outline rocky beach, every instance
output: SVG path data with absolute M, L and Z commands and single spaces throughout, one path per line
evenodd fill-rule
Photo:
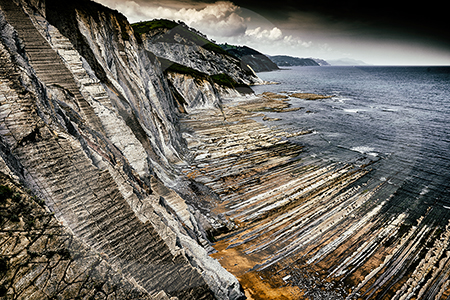
M 250 299 L 298 299 L 301 290 L 287 282 L 293 282 L 285 265 L 286 260 L 292 261 L 313 249 L 328 230 L 341 220 L 353 214 L 370 196 L 370 192 L 359 198 L 363 187 L 354 183 L 369 171 L 366 165 L 329 165 L 321 167 L 302 162 L 302 146 L 289 141 L 289 138 L 314 133 L 310 131 L 286 132 L 273 126 L 267 127 L 254 119 L 271 110 L 282 113 L 291 109 L 286 95 L 266 93 L 249 99 L 227 101 L 222 110 L 200 110 L 182 121 L 185 136 L 194 158 L 187 168 L 183 168 L 183 173 L 211 189 L 221 198 L 210 204 L 210 212 L 227 220 L 227 232 L 216 236 L 214 248 L 218 251 L 213 254 L 227 270 L 238 277 Z M 323 99 L 327 96 L 308 94 L 308 98 Z M 305 276 L 304 280 L 316 280 L 314 273 Z M 367 222 L 363 219 L 358 227 Z
M 317 134 L 314 128 L 294 129 L 279 124 L 290 114 L 315 117 L 310 104 L 335 100 L 334 93 L 311 91 L 253 93 L 251 86 L 268 84 L 246 64 L 182 22 L 155 20 L 132 24 L 120 13 L 89 0 L 66 3 L 56 0 L 0 0 L 0 299 L 7 299 L 273 299 L 447 299 L 450 295 L 450 224 L 443 206 L 396 200 L 390 179 L 375 180 L 370 176 L 381 158 L 361 152 L 350 161 L 328 160 L 311 153 L 303 140 Z
M 406 213 L 382 216 L 387 202 L 375 198 L 388 182 L 374 184 L 368 175 L 378 158 L 363 156 L 353 164 L 313 162 L 303 153 L 305 149 L 291 138 L 315 133 L 311 131 L 287 132 L 278 127 L 272 118 L 262 124 L 264 113 L 277 112 L 282 119 L 283 113 L 292 109 L 289 103 L 291 98 L 326 99 L 332 96 L 303 93 L 266 93 L 238 100 L 225 101 L 222 110 L 198 110 L 182 120 L 183 135 L 193 156 L 188 166 L 182 168 L 183 173 L 208 187 L 220 197 L 208 204 L 207 212 L 226 220 L 225 232 L 215 235 L 214 248 L 218 251 L 211 255 L 240 280 L 249 299 L 370 299 L 379 297 L 403 300 L 406 294 L 413 295 L 415 290 L 425 292 L 429 284 L 434 284 L 437 299 L 445 299 L 447 283 L 439 273 L 449 269 L 446 250 L 449 244 L 448 231 L 421 223 L 424 218 L 419 219 L 417 225 L 408 225 Z M 415 261 L 416 269 L 403 270 L 407 261 Z

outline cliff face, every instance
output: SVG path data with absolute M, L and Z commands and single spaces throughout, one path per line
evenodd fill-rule
M 223 97 L 241 96 L 245 94 L 254 94 L 249 86 L 245 84 L 239 84 L 232 78 L 225 74 L 210 75 L 180 64 L 171 61 L 160 57 L 161 65 L 177 103 L 179 111 L 185 113 L 196 109 L 200 109 L 217 107 L 221 107 Z
M 220 107 L 223 97 L 241 96 L 240 92 L 233 88 L 219 85 L 206 78 L 199 78 L 195 76 L 187 74 L 182 74 L 174 72 L 168 72 L 167 78 L 173 85 L 176 90 L 186 102 L 183 106 L 184 109 L 187 113 L 193 109 L 198 109 Z
M 20 243 L 9 251 L 2 251 L 2 264 L 10 266 L 2 274 L 2 294 L 11 297 L 41 299 L 43 294 L 49 297 L 60 292 L 55 286 L 81 281 L 72 290 L 65 288 L 69 296 L 106 298 L 113 294 L 106 287 L 117 290 L 116 298 L 175 297 L 182 299 L 236 299 L 243 296 L 238 281 L 208 255 L 209 245 L 205 228 L 208 224 L 195 206 L 189 205 L 172 188 L 177 188 L 194 199 L 196 195 L 189 182 L 176 172 L 174 165 L 183 163 L 186 156 L 185 145 L 177 126 L 180 103 L 173 95 L 173 90 L 162 71 L 160 62 L 136 41 L 131 27 L 122 15 L 89 1 L 69 3 L 53 0 L 20 1 L 0 0 L 1 55 L 0 118 L 2 177 L 16 191 L 18 181 L 45 202 L 50 224 L 59 224 L 56 229 L 77 242 L 43 251 L 33 250 L 33 240 L 18 233 L 13 234 Z M 2 227 L 24 226 L 26 216 L 18 215 L 2 223 Z M 85 269 L 95 270 L 96 277 L 83 281 L 81 275 Z M 53 265 L 52 258 L 56 258 L 61 269 L 52 268 L 51 275 L 43 265 Z M 181 77 L 174 80 L 180 86 L 187 86 L 190 79 Z M 11 279 L 18 269 L 27 281 Z M 83 248 L 77 257 L 60 255 Z M 48 252 L 63 249 L 59 256 L 45 256 Z M 27 200 L 37 215 L 44 211 Z M 39 261 L 24 268 L 20 262 Z M 61 240 L 49 238 L 50 243 L 62 244 Z M 6 206 L 14 201 L 7 198 Z
M 254 71 L 236 57 L 230 55 L 220 47 L 200 36 L 185 25 L 165 20 L 160 20 L 163 24 L 155 26 L 154 22 L 158 21 L 134 24 L 133 26 L 137 28 L 145 49 L 153 53 L 157 56 L 161 57 L 210 75 L 215 75 L 224 73 L 232 77 L 238 83 L 251 85 L 264 83 L 261 79 L 254 74 Z
M 374 180 L 366 176 L 376 168 L 375 158 L 359 156 L 351 163 L 324 160 L 309 153 L 293 138 L 315 133 L 311 130 L 295 132 L 257 123 L 258 117 L 271 123 L 280 119 L 269 117 L 288 112 L 302 113 L 302 107 L 289 107 L 291 98 L 323 99 L 331 97 L 304 93 L 286 94 L 265 93 L 231 102 L 221 100 L 225 96 L 238 95 L 246 77 L 227 68 L 231 60 L 213 44 L 198 45 L 199 35 L 186 39 L 184 26 L 158 39 L 167 46 L 167 52 L 185 65 L 161 58 L 148 51 L 151 37 L 137 31 L 118 13 L 86 0 L 69 3 L 53 0 L 0 0 L 0 299 L 245 299 L 240 283 L 254 299 L 448 299 L 450 294 L 450 225 L 446 214 L 429 203 L 424 215 L 417 217 L 408 207 L 409 199 L 398 200 L 392 195 L 391 180 Z M 189 48 L 190 60 L 170 52 L 181 47 Z M 205 58 L 216 61 L 217 73 L 209 72 Z M 217 237 L 213 248 L 207 238 Z M 154 30 L 155 37 L 166 30 Z

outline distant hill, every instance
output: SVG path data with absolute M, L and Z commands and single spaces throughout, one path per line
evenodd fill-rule
M 364 65 L 368 65 L 368 64 L 360 60 L 357 60 L 349 58 L 344 58 L 340 59 L 332 60 L 327 60 L 330 65 L 335 66 L 347 66 Z
M 270 56 L 269 58 L 280 67 L 281 66 L 320 66 L 320 64 L 313 59 L 311 58 L 302 58 L 283 55 L 277 55 L 275 56 Z
M 270 59 L 265 55 L 261 53 L 256 50 L 246 46 L 239 46 L 231 45 L 224 43 L 226 44 L 220 44 L 219 46 L 228 53 L 240 59 L 244 63 L 248 65 L 256 72 L 270 71 L 279 69 L 277 65 Z

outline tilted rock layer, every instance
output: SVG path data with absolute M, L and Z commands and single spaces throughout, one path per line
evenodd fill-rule
M 225 101 L 222 110 L 194 110 L 182 121 L 189 147 L 194 154 L 191 164 L 182 168 L 184 173 L 214 190 L 222 199 L 211 210 L 221 214 L 229 220 L 228 231 L 216 236 L 216 253 L 212 254 L 231 272 L 238 277 L 246 292 L 253 299 L 448 299 L 450 292 L 450 234 L 448 218 L 433 215 L 435 208 L 431 205 L 424 216 L 414 219 L 409 210 L 399 211 L 391 193 L 389 180 L 379 181 L 368 175 L 377 163 L 364 156 L 357 156 L 352 163 L 322 161 L 320 157 L 313 156 L 298 143 L 314 132 L 310 130 L 295 131 L 262 125 L 253 119 L 263 117 L 262 111 L 278 118 L 266 118 L 271 124 L 296 107 L 289 107 L 289 96 L 267 93 L 244 101 Z M 324 99 L 326 96 L 307 94 L 309 99 Z M 294 112 L 300 114 L 305 113 L 306 108 Z M 305 96 L 296 94 L 291 97 Z
M 430 204 L 422 216 L 404 207 L 410 202 L 397 200 L 388 180 L 380 181 L 368 176 L 377 163 L 362 154 L 349 163 L 331 162 L 309 154 L 300 141 L 315 131 L 309 129 L 296 132 L 265 126 L 255 120 L 259 118 L 273 124 L 285 114 L 309 112 L 301 107 L 290 107 L 290 98 L 325 101 L 332 97 L 305 93 L 286 95 L 268 93 L 228 101 L 225 97 L 240 95 L 232 84 L 261 83 L 258 77 L 241 66 L 238 60 L 187 42 L 174 34 L 179 43 L 136 34 L 123 15 L 88 0 L 65 2 L 57 0 L 0 0 L 0 297 L 8 299 L 50 299 L 55 297 L 81 299 L 243 299 L 245 294 L 253 299 L 446 299 L 450 297 L 450 234 L 447 208 L 443 211 Z M 158 54 L 179 63 L 176 67 L 162 70 L 163 60 Z
M 69 4 L 51 0 L 31 2 L 2 0 L 0 4 L 1 55 L 0 84 L 0 152 L 4 182 L 24 199 L 24 207 L 41 221 L 29 226 L 25 212 L 2 219 L 2 262 L 7 267 L 1 274 L 2 296 L 18 299 L 40 299 L 62 293 L 62 297 L 135 298 L 162 299 L 172 297 L 183 299 L 237 299 L 243 296 L 238 280 L 207 255 L 212 250 L 207 240 L 202 218 L 195 207 L 189 205 L 170 188 L 178 187 L 195 198 L 188 182 L 172 166 L 183 162 L 186 155 L 185 143 L 178 129 L 178 106 L 157 59 L 136 42 L 131 27 L 123 16 L 91 1 L 79 1 Z M 18 181 L 45 203 L 45 210 L 39 207 L 17 186 Z M 8 197 L 2 209 L 9 211 L 13 201 Z M 40 231 L 36 238 L 30 237 L 31 231 Z

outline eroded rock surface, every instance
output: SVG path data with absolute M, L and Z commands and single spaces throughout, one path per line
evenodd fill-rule
M 106 297 L 126 298 L 177 297 L 181 299 L 238 299 L 243 295 L 237 280 L 208 255 L 209 246 L 204 228 L 198 224 L 199 217 L 196 209 L 189 207 L 171 188 L 180 187 L 189 193 L 189 184 L 172 166 L 183 162 L 185 154 L 184 141 L 177 127 L 179 112 L 168 83 L 157 59 L 139 46 L 135 40 L 131 27 L 123 16 L 91 1 L 80 1 L 68 4 L 57 1 L 34 1 L 34 6 L 21 1 L 1 0 L 0 5 L 1 41 L 0 106 L 1 156 L 9 175 L 18 180 L 44 201 L 47 208 L 70 238 L 78 241 L 88 250 L 87 257 L 98 255 L 105 261 L 94 282 L 118 282 L 123 291 L 116 294 L 106 290 L 102 295 Z M 46 285 L 36 279 L 35 269 L 28 269 L 30 281 L 22 281 L 22 290 L 46 290 Z M 28 261 L 38 256 L 26 252 L 28 243 L 14 247 L 15 253 L 27 253 L 22 261 Z M 92 285 L 86 278 L 86 291 L 78 293 L 82 299 L 96 294 L 100 287 L 89 290 Z M 3 295 L 28 300 L 28 294 L 7 288 Z M 15 284 L 9 270 L 3 278 L 6 286 Z M 89 261 L 74 272 L 80 274 L 91 267 Z M 64 277 L 63 269 L 55 269 L 54 276 Z M 11 257 L 2 246 L 2 259 Z M 49 283 L 58 286 L 61 278 Z M 84 289 L 83 282 L 73 287 Z M 66 281 L 77 280 L 72 275 Z
M 268 127 L 256 121 L 265 119 L 274 124 L 288 112 L 307 113 L 309 108 L 290 107 L 289 97 L 326 100 L 329 96 L 305 94 L 280 95 L 272 93 L 224 101 L 223 97 L 240 95 L 233 87 L 234 82 L 255 84 L 258 79 L 235 61 L 175 36 L 179 42 L 169 44 L 160 40 L 152 51 L 201 71 L 203 75 L 163 70 L 161 60 L 150 52 L 152 37 L 139 41 L 123 15 L 87 0 L 65 3 L 55 0 L 0 0 L 0 296 L 9 299 L 43 299 L 59 295 L 63 298 L 134 299 L 244 299 L 244 292 L 253 299 L 445 299 L 450 297 L 450 224 L 430 206 L 422 216 L 413 215 L 402 203 L 390 201 L 389 179 L 380 182 L 368 178 L 374 161 L 363 155 L 347 163 L 326 161 L 305 154 L 301 138 L 315 132 L 309 129 L 292 132 L 286 129 Z M 217 76 L 224 73 L 235 79 Z
M 0 238 L 2 249 L 0 261 L 0 298 L 5 299 L 47 299 L 59 297 L 66 299 L 85 299 L 92 297 L 99 299 L 169 299 L 163 291 L 153 297 L 144 289 L 135 282 L 128 280 L 108 263 L 106 254 L 95 251 L 73 235 L 70 231 L 57 220 L 53 214 L 43 208 L 43 201 L 30 195 L 19 186 L 8 175 L 0 173 L 0 207 L 2 232 Z
M 191 165 L 183 170 L 187 176 L 205 184 L 217 193 L 221 199 L 211 210 L 222 215 L 229 222 L 225 233 L 217 234 L 215 248 L 218 252 L 213 255 L 232 273 L 238 277 L 248 296 L 255 299 L 447 299 L 450 292 L 448 277 L 450 270 L 448 226 L 432 225 L 431 206 L 427 214 L 412 222 L 407 211 L 398 212 L 385 196 L 389 182 L 375 182 L 365 175 L 371 171 L 371 161 L 363 157 L 351 163 L 325 162 L 304 154 L 299 142 L 304 134 L 314 134 L 310 131 L 290 132 L 264 126 L 252 119 L 261 116 L 261 112 L 282 112 L 289 108 L 286 96 L 267 93 L 258 97 L 241 101 L 226 102 L 222 111 L 193 112 L 183 120 L 189 147 L 195 153 Z
M 256 84 L 262 84 L 263 82 L 248 65 L 236 57 L 229 54 L 218 46 L 213 44 L 208 40 L 194 32 L 184 24 L 177 24 L 170 21 L 164 20 L 168 26 L 142 31 L 141 38 L 145 49 L 153 53 L 158 56 L 210 75 L 214 75 L 224 73 L 230 76 L 237 82 L 249 85 Z

